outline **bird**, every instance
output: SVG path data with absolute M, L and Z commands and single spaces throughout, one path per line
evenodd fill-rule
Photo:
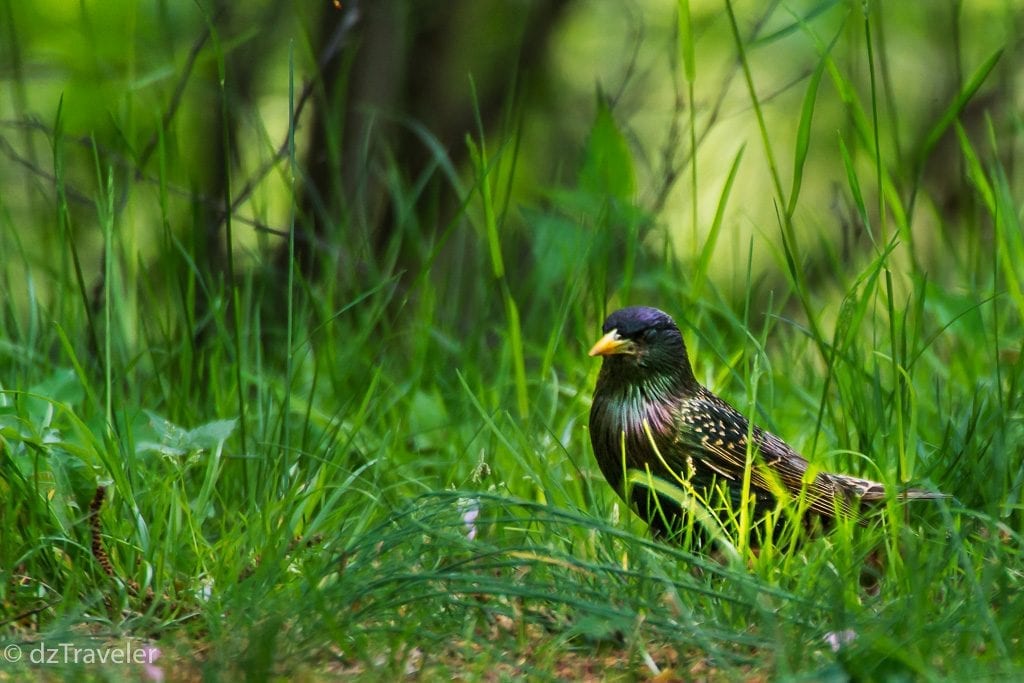
M 688 538 L 702 544 L 728 526 L 721 523 L 723 513 L 736 515 L 745 499 L 753 508 L 754 530 L 757 521 L 774 519 L 773 528 L 793 516 L 780 510 L 779 501 L 791 500 L 803 527 L 819 519 L 827 528 L 843 515 L 863 523 L 862 510 L 886 498 L 886 487 L 879 482 L 817 469 L 778 436 L 749 422 L 748 418 L 696 381 L 680 329 L 670 315 L 653 307 L 634 306 L 611 312 L 602 326 L 603 335 L 589 351 L 590 357 L 603 357 L 589 416 L 589 435 L 600 471 L 613 489 L 647 522 L 656 537 L 680 540 L 686 528 Z M 946 494 L 911 487 L 898 493 L 901 499 L 946 499 Z

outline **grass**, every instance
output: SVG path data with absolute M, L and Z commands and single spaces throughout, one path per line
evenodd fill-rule
M 5 212 L 0 219 L 0 390 L 0 598 L 3 644 L 20 646 L 24 659 L 0 663 L 0 677 L 144 679 L 144 668 L 32 662 L 39 644 L 106 649 L 125 641 L 160 648 L 159 666 L 172 678 L 300 677 L 633 678 L 668 672 L 682 678 L 847 680 L 1009 678 L 1021 675 L 1024 456 L 1021 450 L 1022 249 L 1017 181 L 1003 125 L 989 120 L 986 136 L 970 135 L 957 120 L 997 62 L 983 60 L 928 133 L 920 157 L 900 163 L 884 157 L 887 110 L 874 86 L 864 106 L 852 77 L 809 22 L 793 21 L 821 50 L 801 108 L 797 149 L 776 149 L 746 54 L 750 42 L 728 7 L 745 86 L 767 160 L 794 159 L 792 174 L 770 161 L 779 240 L 761 236 L 747 245 L 738 300 L 705 275 L 728 227 L 724 209 L 740 199 L 735 170 L 753 157 L 736 150 L 712 228 L 694 253 L 677 253 L 635 197 L 639 177 L 626 130 L 602 96 L 576 179 L 550 190 L 543 206 L 518 206 L 513 189 L 521 131 L 513 125 L 493 137 L 476 135 L 457 217 L 442 225 L 423 225 L 414 210 L 421 190 L 390 174 L 404 220 L 382 260 L 368 264 L 353 288 L 262 268 L 272 246 L 235 243 L 242 224 L 234 221 L 226 247 L 238 257 L 224 274 L 205 261 L 202 221 L 181 228 L 181 208 L 162 190 L 155 204 L 155 237 L 143 250 L 117 204 L 138 183 L 93 146 L 92 214 L 72 205 L 70 154 L 83 151 L 63 131 L 59 111 L 51 135 L 55 189 L 44 208 L 59 221 L 45 258 Z M 698 378 L 823 466 L 886 482 L 930 485 L 955 495 L 950 501 L 909 507 L 892 500 L 869 526 L 846 525 L 793 548 L 781 543 L 757 555 L 741 545 L 735 561 L 653 542 L 608 489 L 594 463 L 585 423 L 597 365 L 585 355 L 607 309 L 625 303 L 657 303 L 681 322 Z M 807 240 L 795 228 L 808 145 L 832 145 L 862 236 L 852 255 L 828 239 Z M 944 134 L 954 136 L 974 210 L 915 223 L 927 198 L 919 170 Z M 854 123 L 835 140 L 811 139 L 811 122 L 828 81 Z M 91 546 L 89 511 L 97 485 L 108 489 L 99 517 L 114 576 L 106 575 Z M 765 250 L 786 282 L 769 296 L 752 264 Z M 333 269 L 350 236 L 340 233 L 322 249 L 323 273 Z M 415 252 L 419 269 L 404 273 L 394 257 L 404 245 Z M 948 246 L 927 260 L 915 246 L 926 238 Z M 881 16 L 853 14 L 849 21 L 876 27 Z M 693 37 L 682 36 L 679 51 L 691 61 Z M 697 120 L 688 115 L 686 139 L 698 141 Z M 686 63 L 687 81 L 701 80 L 700 65 Z M 172 166 L 162 145 L 155 153 L 161 170 Z

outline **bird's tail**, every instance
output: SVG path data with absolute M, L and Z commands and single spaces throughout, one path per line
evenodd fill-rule
M 950 499 L 951 495 L 936 491 L 930 491 L 918 488 L 911 488 L 900 492 L 897 496 L 901 499 L 910 500 L 921 500 Z
M 886 490 L 883 484 L 869 480 L 847 475 L 831 474 L 831 478 L 845 491 L 863 502 L 882 501 L 886 496 Z M 931 500 L 952 498 L 948 494 L 917 488 L 908 488 L 898 493 L 897 498 L 904 500 Z

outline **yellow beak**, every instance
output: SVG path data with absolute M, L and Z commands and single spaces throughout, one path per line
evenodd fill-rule
M 591 357 L 599 355 L 606 356 L 627 352 L 631 345 L 628 340 L 620 338 L 618 335 L 617 330 L 613 329 L 602 337 L 590 350 L 588 354 Z

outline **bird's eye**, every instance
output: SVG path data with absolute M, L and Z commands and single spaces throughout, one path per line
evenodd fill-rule
M 648 342 L 654 339 L 658 331 L 654 328 L 647 328 L 643 333 L 643 339 Z

